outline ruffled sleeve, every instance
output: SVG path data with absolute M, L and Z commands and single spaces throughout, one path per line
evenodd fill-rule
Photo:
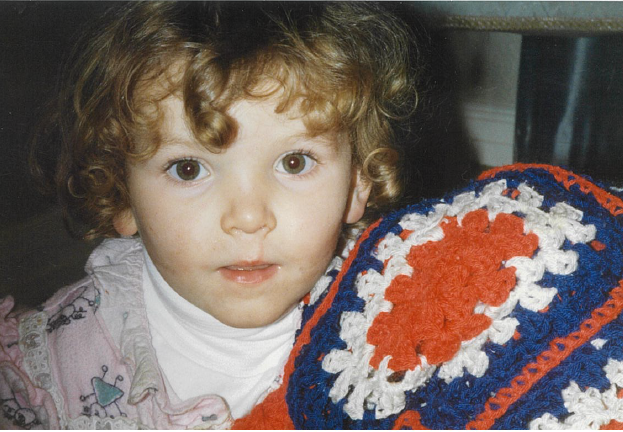
M 13 298 L 9 296 L 0 300 L 0 362 L 10 361 L 20 367 L 22 360 L 22 356 L 18 346 L 19 339 L 18 322 L 15 316 L 12 316 L 11 312 L 14 307 L 14 302 Z
M 19 319 L 13 311 L 14 301 L 12 297 L 0 298 L 0 402 L 3 415 L 0 418 L 0 429 L 22 429 L 59 428 L 57 413 L 52 399 L 48 392 L 33 385 L 23 367 L 24 356 L 19 346 Z

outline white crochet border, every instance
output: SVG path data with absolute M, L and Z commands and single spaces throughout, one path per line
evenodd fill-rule
M 485 208 L 492 222 L 498 214 L 519 212 L 524 215 L 524 233 L 535 233 L 539 238 L 539 251 L 533 258 L 513 257 L 504 264 L 515 267 L 517 283 L 506 301 L 498 307 L 480 304 L 473 311 L 493 318 L 491 326 L 475 338 L 463 342 L 460 350 L 454 358 L 440 367 L 439 376 L 448 383 L 467 372 L 477 377 L 482 376 L 488 368 L 488 358 L 482 348 L 488 340 L 500 345 L 506 343 L 514 334 L 519 321 L 508 316 L 518 303 L 526 309 L 538 311 L 546 307 L 557 293 L 557 288 L 542 288 L 536 283 L 541 280 L 545 271 L 560 275 L 570 274 L 577 269 L 578 253 L 561 249 L 566 238 L 574 243 L 586 243 L 595 239 L 595 226 L 580 224 L 583 212 L 561 201 L 548 211 L 541 209 L 544 198 L 524 182 L 518 186 L 519 195 L 514 199 L 503 195 L 508 186 L 504 179 L 487 185 L 478 196 L 473 192 L 457 195 L 451 204 L 440 203 L 428 214 L 406 214 L 399 223 L 403 229 L 414 231 L 404 240 L 390 232 L 379 244 L 375 256 L 382 262 L 387 261 L 383 275 L 371 269 L 364 275 L 357 275 L 356 284 L 358 295 L 366 302 L 363 312 L 346 312 L 342 314 L 340 337 L 346 342 L 347 348 L 343 350 L 333 349 L 323 360 L 322 369 L 338 376 L 330 392 L 333 403 L 348 398 L 343 410 L 354 420 L 363 419 L 364 411 L 374 409 L 376 417 L 380 419 L 401 412 L 405 407 L 407 391 L 413 391 L 424 385 L 438 367 L 428 364 L 425 357 L 420 355 L 421 364 L 407 372 L 401 382 L 390 382 L 389 377 L 395 372 L 388 367 L 390 356 L 385 357 L 376 371 L 369 363 L 376 347 L 367 343 L 367 333 L 378 313 L 391 311 L 393 305 L 384 299 L 386 289 L 397 275 L 411 275 L 413 270 L 405 260 L 410 248 L 432 241 L 440 241 L 444 235 L 440 224 L 445 217 L 457 217 L 459 225 L 466 213 Z
M 575 429 L 584 430 L 590 429 L 597 430 L 614 420 L 623 423 L 623 399 L 618 397 L 618 392 L 623 386 L 623 362 L 610 358 L 603 370 L 607 378 L 611 383 L 610 387 L 601 393 L 597 388 L 589 387 L 583 390 L 573 381 L 561 392 L 565 407 L 570 414 L 561 421 L 551 414 L 547 413 L 531 422 L 530 429 L 545 430 Z

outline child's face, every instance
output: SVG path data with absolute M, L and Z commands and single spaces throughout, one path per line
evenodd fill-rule
M 333 257 L 343 222 L 354 223 L 363 215 L 370 189 L 359 180 L 358 171 L 352 167 L 350 146 L 336 137 L 308 137 L 302 119 L 274 112 L 275 101 L 239 101 L 228 111 L 238 123 L 238 135 L 228 149 L 213 154 L 197 143 L 184 121 L 182 100 L 171 96 L 162 102 L 164 117 L 162 128 L 163 144 L 151 159 L 129 165 L 128 183 L 132 210 L 117 217 L 114 225 L 121 234 L 130 235 L 138 231 L 152 260 L 164 278 L 178 294 L 226 324 L 235 327 L 259 327 L 274 322 L 292 308 L 310 291 Z

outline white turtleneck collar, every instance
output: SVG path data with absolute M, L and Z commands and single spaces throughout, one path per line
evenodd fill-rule
M 280 376 L 294 342 L 295 333 L 300 324 L 301 313 L 299 308 L 295 308 L 276 322 L 262 328 L 240 329 L 227 326 L 209 314 L 190 303 L 174 291 L 162 277 L 145 251 L 145 264 L 143 272 L 143 283 L 147 314 L 154 347 L 159 364 L 165 376 L 167 384 L 182 400 L 207 394 L 217 394 L 227 400 L 234 418 L 244 417 Z

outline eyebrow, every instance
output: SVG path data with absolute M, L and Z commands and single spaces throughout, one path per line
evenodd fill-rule
M 304 140 L 314 140 L 316 145 L 318 144 L 328 148 L 334 149 L 338 149 L 341 143 L 340 136 L 336 133 L 326 132 L 326 133 L 315 135 L 311 135 L 307 133 L 303 133 L 292 135 L 291 138 L 293 138 L 295 143 Z
M 172 134 L 165 132 L 160 135 L 159 146 L 178 147 L 191 147 L 206 148 L 191 134 L 190 136 L 180 135 L 174 133 Z
M 313 136 L 305 132 L 283 136 L 278 140 L 285 145 L 297 145 L 299 142 L 313 140 L 315 145 L 331 150 L 339 151 L 341 143 L 340 138 L 337 134 L 325 133 Z M 169 152 L 173 152 L 177 149 L 187 149 L 187 148 L 207 151 L 212 153 L 211 148 L 219 149 L 223 149 L 228 147 L 215 147 L 205 146 L 200 142 L 194 138 L 172 134 L 162 134 L 159 144 L 159 149 L 170 149 Z
M 171 136 L 169 137 L 163 138 L 159 141 L 158 150 L 159 154 L 161 151 L 165 156 L 170 153 L 174 153 L 178 151 L 185 151 L 189 149 L 193 150 L 202 151 L 211 151 L 208 147 L 203 146 L 200 142 L 177 136 Z

